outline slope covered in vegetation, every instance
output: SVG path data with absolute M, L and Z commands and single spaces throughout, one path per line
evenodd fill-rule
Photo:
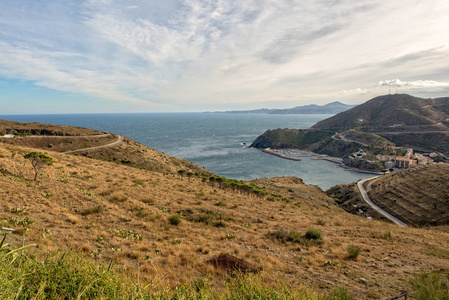
M 106 266 L 112 263 L 112 268 L 118 271 L 125 268 L 142 283 L 144 288 L 153 290 L 157 286 L 173 289 L 181 284 L 198 282 L 226 293 L 226 283 L 232 271 L 259 273 L 264 287 L 278 286 L 279 281 L 296 290 L 306 285 L 309 292 L 325 294 L 337 287 L 345 286 L 358 298 L 381 298 L 398 294 L 403 290 L 409 289 L 408 281 L 414 274 L 449 267 L 449 261 L 446 255 L 449 234 L 426 229 L 400 228 L 392 224 L 351 215 L 335 205 L 333 200 L 315 186 L 305 186 L 300 179 L 292 177 L 263 179 L 245 183 L 218 177 L 194 165 L 168 156 L 131 141 L 101 149 L 101 155 L 94 153 L 75 155 L 9 144 L 0 143 L 0 226 L 15 230 L 5 239 L 13 248 L 34 243 L 36 247 L 27 250 L 41 261 L 69 250 Z M 33 151 L 40 151 L 53 158 L 53 164 L 40 171 L 37 181 L 33 181 L 33 170 L 24 155 Z M 139 163 L 138 152 L 145 158 Z M 156 164 L 145 167 L 144 161 Z M 111 155 L 118 160 L 107 159 Z

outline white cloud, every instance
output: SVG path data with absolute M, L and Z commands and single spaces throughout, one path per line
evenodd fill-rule
M 407 81 L 403 81 L 399 79 L 393 79 L 395 80 L 390 80 L 380 81 L 375 85 L 380 86 L 387 86 L 396 87 L 417 88 L 431 88 L 448 87 L 449 83 L 445 82 L 440 82 L 432 80 L 421 80 Z
M 339 95 L 354 95 L 367 94 L 371 92 L 367 89 L 355 88 L 357 89 L 347 90 L 343 90 L 337 93 Z
M 156 1 L 136 0 L 124 2 L 116 0 L 89 0 L 72 3 L 50 0 L 25 0 L 0 2 L 0 77 L 29 80 L 47 88 L 127 103 L 144 109 L 213 109 L 213 105 L 261 103 L 269 101 L 289 101 L 328 102 L 337 97 L 362 101 L 390 86 L 441 93 L 449 81 L 449 67 L 445 59 L 449 54 L 448 27 L 449 4 L 446 0 L 418 1 L 411 5 L 405 0 L 385 2 L 380 0 L 340 1 L 316 0 L 254 0 L 234 1 L 172 0 Z M 405 80 L 388 80 L 378 81 L 383 78 L 401 78 Z M 410 80 L 410 78 L 429 78 L 433 80 Z

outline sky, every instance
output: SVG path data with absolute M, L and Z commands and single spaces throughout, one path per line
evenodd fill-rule
M 324 104 L 335 101 L 356 105 L 379 95 L 398 92 L 426 98 L 449 96 L 449 0 L 239 0 L 66 0 L 1 0 L 0 5 L 0 114 L 155 112 L 178 112 L 236 110 L 263 108 L 284 108 L 310 104 Z

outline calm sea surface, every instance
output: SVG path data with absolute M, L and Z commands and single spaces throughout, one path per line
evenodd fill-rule
M 263 177 L 286 176 L 296 176 L 302 178 L 305 183 L 317 185 L 325 190 L 337 184 L 349 183 L 374 176 L 363 173 L 346 171 L 330 162 L 305 158 L 299 162 L 282 159 L 263 153 L 259 150 L 247 148 L 244 143 L 249 146 L 255 138 L 269 129 L 284 128 L 308 128 L 320 120 L 330 117 L 332 115 L 294 115 L 187 113 L 157 113 L 153 114 L 123 114 L 47 115 L 14 115 L 0 116 L 1 119 L 25 122 L 37 122 L 85 127 L 124 135 L 145 145 L 173 156 L 188 160 L 206 168 L 215 173 L 229 178 L 242 179 L 251 179 Z

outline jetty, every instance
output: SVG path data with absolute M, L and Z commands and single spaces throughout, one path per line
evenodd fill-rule
M 301 159 L 299 158 L 295 158 L 287 156 L 277 152 L 274 150 L 270 148 L 266 148 L 262 150 L 262 152 L 270 154 L 281 158 L 290 160 L 295 161 L 301 161 Z

